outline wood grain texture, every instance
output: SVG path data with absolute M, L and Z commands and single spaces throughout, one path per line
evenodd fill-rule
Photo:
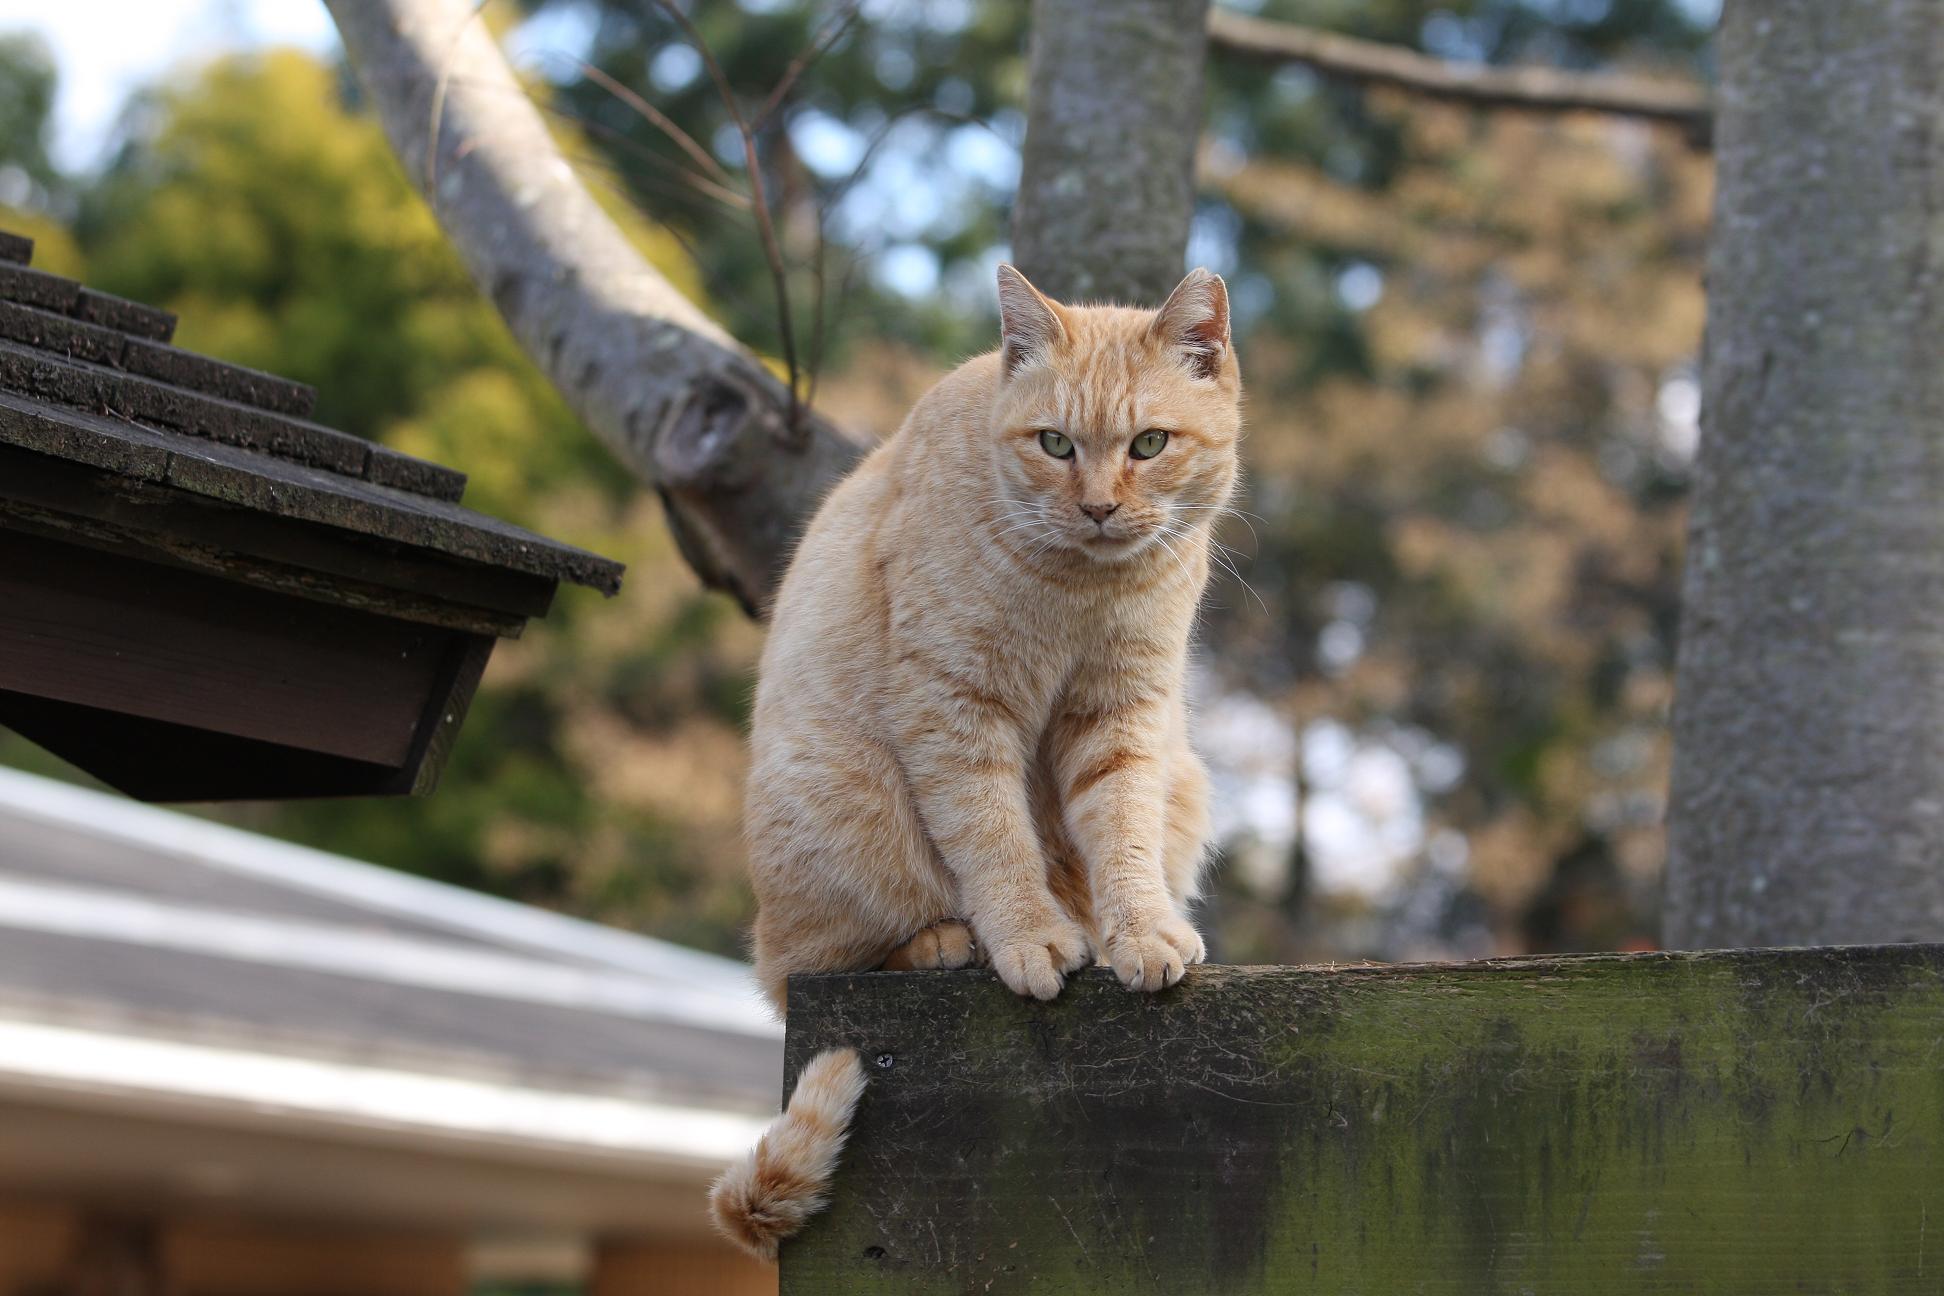
M 1082 974 L 1050 1005 L 1018 1001 L 985 972 L 803 977 L 791 983 L 788 1053 L 791 1076 L 817 1049 L 847 1043 L 863 1050 L 871 1077 L 828 1211 L 782 1251 L 783 1296 L 885 1293 L 1369 1293 L 1908 1293 L 1944 1291 L 1944 1179 L 1944 946 L 1896 946 L 1567 958 L 1379 968 L 1197 968 L 1172 992 L 1133 995 L 1099 969 Z
M 318 524 L 374 539 L 557 581 L 573 581 L 611 594 L 619 590 L 622 565 L 464 508 L 451 501 L 319 469 L 245 448 L 155 429 L 83 410 L 48 405 L 24 396 L 0 390 L 0 445 L 105 469 L 271 517 Z M 383 447 L 372 447 L 374 466 Z

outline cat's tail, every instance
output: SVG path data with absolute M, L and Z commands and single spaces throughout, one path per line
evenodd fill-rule
M 866 1080 L 860 1056 L 854 1049 L 840 1048 L 820 1052 L 804 1067 L 784 1112 L 770 1125 L 753 1150 L 721 1175 L 711 1189 L 710 1205 L 718 1228 L 734 1241 L 762 1259 L 775 1260 L 780 1242 L 799 1231 L 826 1203 L 828 1188 Z

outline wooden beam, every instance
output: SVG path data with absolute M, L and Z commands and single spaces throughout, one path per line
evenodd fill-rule
M 1455 966 L 1193 969 L 1183 985 L 1155 997 L 1127 992 L 1103 969 L 1082 974 L 1050 1005 L 1018 1001 L 985 972 L 874 974 L 793 979 L 789 1007 L 789 1074 L 822 1047 L 861 1048 L 870 1078 L 828 1211 L 782 1251 L 783 1296 L 1004 1292 L 1113 1293 L 1735 1293 L 1935 1291 L 1944 1277 L 1944 1227 L 1932 1238 L 1928 1216 L 1944 1218 L 1944 945 L 1530 959 Z

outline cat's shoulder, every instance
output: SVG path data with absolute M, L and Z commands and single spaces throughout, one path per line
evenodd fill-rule
M 943 427 L 985 426 L 999 382 L 999 354 L 995 351 L 973 357 L 945 375 L 918 400 L 907 420 L 907 427 L 926 430 Z

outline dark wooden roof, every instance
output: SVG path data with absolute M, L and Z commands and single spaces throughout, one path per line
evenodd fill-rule
M 174 316 L 29 267 L 30 241 L 0 233 L 0 722 L 136 797 L 170 800 L 424 793 L 433 785 L 494 643 L 546 612 L 561 581 L 616 593 L 620 564 L 462 507 L 465 475 L 312 422 L 315 393 L 304 385 L 174 348 Z
M 304 385 L 168 346 L 176 320 L 167 312 L 104 294 L 22 264 L 32 244 L 11 234 L 0 245 L 0 444 L 65 459 L 273 516 L 329 525 L 385 542 L 613 593 L 619 588 L 622 565 L 458 506 L 465 475 L 308 421 L 316 393 Z

